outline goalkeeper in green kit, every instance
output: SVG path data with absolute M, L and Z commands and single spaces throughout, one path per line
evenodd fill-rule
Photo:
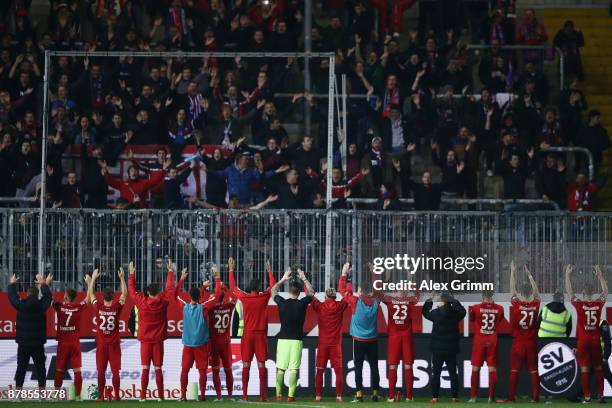
M 292 280 L 292 274 L 291 270 L 286 271 L 282 279 L 275 284 L 272 289 L 273 299 L 277 303 L 281 324 L 281 328 L 278 335 L 276 363 L 277 370 L 276 381 L 276 400 L 281 401 L 285 373 L 288 369 L 290 373 L 288 396 L 287 402 L 294 401 L 298 378 L 298 373 L 301 363 L 303 343 L 303 326 L 308 306 L 311 302 L 313 290 L 303 271 L 298 268 L 297 273 L 298 279 Z M 280 285 L 291 280 L 287 299 L 277 294 Z M 298 299 L 302 289 L 302 281 L 306 293 L 305 297 Z

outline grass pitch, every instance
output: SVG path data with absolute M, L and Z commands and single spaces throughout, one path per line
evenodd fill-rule
M 371 408 L 396 405 L 406 407 L 422 408 L 443 407 L 450 406 L 454 408 L 472 408 L 476 406 L 490 406 L 485 398 L 479 399 L 476 404 L 468 404 L 466 399 L 462 399 L 462 402 L 451 404 L 450 398 L 441 398 L 438 404 L 430 404 L 428 398 L 418 398 L 411 402 L 387 403 L 384 399 L 376 403 L 366 398 L 363 403 L 351 403 L 352 397 L 346 396 L 344 403 L 336 403 L 334 398 L 325 398 L 320 402 L 316 402 L 310 397 L 297 398 L 295 402 L 277 401 L 260 402 L 255 398 L 248 402 L 237 402 L 226 400 L 219 403 L 213 403 L 213 398 L 208 398 L 206 402 L 189 401 L 181 402 L 174 400 L 167 400 L 160 402 L 149 400 L 145 403 L 133 401 L 108 402 L 100 403 L 93 401 L 52 403 L 28 402 L 22 402 L 17 406 L 24 407 L 40 408 L 44 406 L 54 407 L 67 406 L 72 408 L 91 407 L 133 408 L 145 406 L 176 408 L 191 407 L 201 407 L 205 404 L 225 408 L 244 408 L 250 406 L 254 408 L 269 406 L 305 408 L 331 408 L 354 407 Z M 577 407 L 578 404 L 559 399 L 542 401 L 538 404 L 530 403 L 527 398 L 513 403 L 507 403 L 499 404 L 504 407 L 511 408 L 517 406 L 552 405 L 561 408 Z

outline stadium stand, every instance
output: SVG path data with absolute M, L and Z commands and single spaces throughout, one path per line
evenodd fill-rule
M 64 208 L 132 206 L 157 208 L 232 207 L 316 208 L 324 205 L 322 173 L 333 166 L 336 208 L 352 207 L 351 199 L 370 198 L 372 208 L 397 209 L 403 205 L 394 198 L 421 198 L 423 173 L 429 173 L 444 199 L 464 198 L 548 199 L 562 208 L 581 211 L 607 207 L 605 180 L 609 161 L 606 151 L 610 144 L 606 128 L 598 124 L 610 115 L 607 72 L 609 20 L 604 9 L 566 10 L 515 9 L 514 1 L 457 3 L 457 10 L 438 10 L 437 2 L 420 2 L 419 7 L 387 16 L 375 1 L 326 2 L 313 16 L 312 50 L 336 52 L 336 73 L 347 75 L 349 104 L 347 132 L 334 143 L 337 160 L 330 167 L 322 164 L 326 143 L 326 98 L 317 96 L 327 90 L 325 61 L 313 59 L 309 66 L 312 82 L 312 93 L 303 92 L 304 61 L 222 59 L 53 58 L 51 70 L 47 206 Z M 100 2 L 50 1 L 46 22 L 39 13 L 34 19 L 29 1 L 6 2 L 2 21 L 0 101 L 2 198 L 36 198 L 40 169 L 43 53 L 44 49 L 114 51 L 297 51 L 303 47 L 301 2 L 272 1 Z M 587 156 L 581 153 L 546 153 L 548 147 L 585 146 L 594 158 L 595 172 L 591 180 Z M 183 181 L 181 190 L 163 194 L 172 183 L 153 176 L 161 168 L 166 179 Z M 132 177 L 117 195 L 117 181 L 100 173 L 107 164 L 113 177 Z M 304 134 L 304 105 L 310 105 L 313 123 L 310 134 Z M 193 169 L 180 172 L 194 152 L 202 158 Z M 436 209 L 438 200 L 429 197 L 424 208 Z M 164 147 L 165 156 L 155 159 L 157 147 Z M 343 158 L 341 144 L 346 143 L 348 153 Z M 599 202 L 593 199 L 604 186 Z M 130 158 L 136 167 L 128 171 Z

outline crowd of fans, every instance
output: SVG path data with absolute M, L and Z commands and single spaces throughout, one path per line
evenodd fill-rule
M 475 22 L 476 11 L 463 19 L 464 2 L 420 2 L 418 27 L 403 27 L 401 14 L 414 2 L 391 0 L 398 6 L 390 9 L 377 0 L 338 0 L 315 2 L 311 50 L 336 53 L 336 74 L 347 74 L 349 94 L 363 96 L 349 99 L 346 133 L 335 130 L 334 163 L 326 163 L 327 99 L 314 96 L 328 90 L 328 58 L 311 58 L 308 68 L 312 79 L 312 92 L 303 92 L 304 60 L 289 58 L 88 58 L 53 57 L 49 89 L 47 200 L 49 207 L 142 208 L 325 208 L 326 171 L 332 171 L 334 207 L 347 208 L 347 198 L 376 198 L 376 209 L 401 209 L 399 198 L 414 198 L 416 210 L 438 210 L 442 197 L 483 197 L 482 178 L 498 176 L 503 179 L 503 199 L 526 198 L 526 179 L 534 177 L 538 197 L 555 201 L 562 209 L 592 210 L 592 199 L 601 183 L 586 178 L 587 158 L 576 154 L 571 171 L 576 181 L 568 180 L 568 155 L 542 152 L 548 147 L 583 146 L 591 151 L 599 175 L 604 150 L 611 145 L 598 110 L 590 110 L 580 84 L 584 79 L 579 50 L 586 40 L 570 20 L 554 35 L 554 44 L 565 55 L 565 74 L 572 78 L 558 97 L 552 97 L 552 80 L 542 72 L 546 48 L 509 52 L 503 45 L 544 45 L 548 39 L 547 30 L 531 9 L 516 17 L 514 0 L 493 0 L 477 4 L 483 17 Z M 33 21 L 27 0 L 14 0 L 3 3 L 0 45 L 0 197 L 36 197 L 40 189 L 44 50 L 281 52 L 303 50 L 303 2 L 296 0 L 97 0 L 83 1 L 51 0 L 47 22 Z M 295 134 L 293 124 L 303 121 L 305 111 L 309 111 L 314 125 L 310 134 Z M 477 60 L 465 46 L 474 41 L 488 46 Z M 125 180 L 114 171 L 119 159 L 131 160 Z M 155 158 L 133 153 L 142 145 L 156 145 Z M 417 163 L 434 163 L 418 174 L 412 172 Z M 111 203 L 107 194 L 115 189 L 121 198 Z M 70 152 L 80 155 L 78 160 L 66 160 Z M 293 97 L 277 96 L 289 92 Z

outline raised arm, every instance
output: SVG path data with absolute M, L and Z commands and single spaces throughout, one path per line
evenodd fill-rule
M 567 264 L 565 270 L 565 289 L 570 299 L 574 299 L 575 295 L 575 294 L 572 287 L 571 280 L 571 274 L 573 269 L 571 265 Z
M 110 175 L 106 166 L 105 165 L 102 169 L 102 173 L 107 184 L 112 187 L 118 190 L 122 187 L 122 182 L 118 179 Z
M 540 297 L 538 285 L 530 272 L 526 264 L 524 267 L 525 272 L 530 283 L 532 288 L 533 298 L 535 299 L 539 299 Z
M 127 157 L 130 162 L 140 171 L 147 173 L 147 174 L 151 172 L 151 169 L 147 166 L 135 159 L 133 151 L 130 148 L 127 152 Z
M 352 304 L 358 299 L 354 295 L 352 289 L 352 285 L 346 283 L 349 268 L 350 270 L 350 263 L 346 262 L 343 266 L 340 279 L 339 278 L 338 289 L 340 293 L 341 293 L 343 297 L 348 303 Z
M 149 179 L 145 181 L 144 186 L 145 184 L 145 189 L 150 189 L 158 183 L 159 183 L 163 180 L 166 173 L 162 170 L 158 170 L 150 173 Z
M 422 307 L 422 315 L 428 320 L 435 322 L 436 318 L 436 314 L 432 313 L 434 295 L 433 292 L 431 297 L 425 301 Z
M 124 303 L 127 296 L 127 288 L 126 284 L 124 271 L 122 267 L 120 267 L 117 272 L 117 274 L 120 280 L 120 287 L 121 293 L 120 298 L 120 302 Z
M 41 301 L 43 309 L 46 310 L 51 306 L 53 300 L 52 295 L 50 290 L 50 286 L 53 281 L 53 276 L 50 272 L 45 279 L 40 278 L 39 282 L 40 286 L 40 290 L 42 294 L 42 298 Z
M 220 271 L 218 266 L 214 265 L 211 269 L 212 275 L 215 283 L 214 296 L 217 300 L 221 294 L 222 284 L 220 277 Z
M 281 279 L 277 282 L 270 288 L 272 297 L 276 296 L 281 285 L 283 284 L 290 279 L 291 273 L 291 269 L 288 269 L 284 274 Z
M 16 284 L 19 279 L 14 273 L 10 278 L 10 282 L 8 286 L 8 294 L 9 300 L 12 306 L 17 310 L 19 310 L 21 306 L 21 300 L 18 295 L 17 292 Z
M 511 299 L 517 296 L 518 292 L 517 293 L 516 282 L 516 266 L 514 262 L 514 260 L 512 260 L 510 266 L 510 297 Z
M 230 290 L 233 295 L 237 298 L 240 299 L 243 294 L 246 293 L 241 290 L 241 289 L 237 287 L 234 275 L 235 266 L 235 262 L 233 258 L 230 257 L 228 260 L 229 278 Z
M 594 273 L 596 277 L 597 277 L 601 287 L 601 298 L 605 300 L 608 294 L 608 287 L 607 282 L 604 277 L 599 265 L 595 265 L 593 268 Z
M 271 289 L 276 283 L 276 279 L 275 279 L 271 265 L 272 264 L 268 261 L 266 261 L 266 268 L 268 276 L 268 280 L 269 282 L 267 290 L 271 290 Z
M 181 272 L 181 275 L 179 281 L 174 290 L 174 298 L 179 301 L 180 301 L 184 303 L 186 302 L 181 298 L 182 290 L 184 282 L 188 275 L 188 271 L 187 268 L 183 268 Z
M 128 274 L 129 272 L 128 281 L 128 292 L 129 296 L 133 299 L 136 304 L 138 304 L 144 299 L 144 295 L 136 290 L 135 283 L 135 275 L 136 271 L 135 267 L 134 262 L 131 261 L 128 266 Z
M 298 277 L 303 281 L 304 285 L 304 291 L 307 297 L 308 296 L 313 296 L 315 295 L 315 291 L 311 284 L 308 280 L 306 276 L 304 271 L 300 269 L 298 269 Z
M 174 297 L 175 293 L 175 276 L 174 274 L 175 266 L 170 259 L 168 259 L 167 266 L 168 271 L 167 273 L 165 289 L 163 294 L 166 299 L 170 300 Z
M 93 303 L 95 299 L 94 291 L 95 283 L 100 274 L 98 269 L 95 269 L 92 274 L 90 278 L 89 275 L 85 275 L 85 280 L 87 283 L 87 293 L 86 298 L 89 302 Z

